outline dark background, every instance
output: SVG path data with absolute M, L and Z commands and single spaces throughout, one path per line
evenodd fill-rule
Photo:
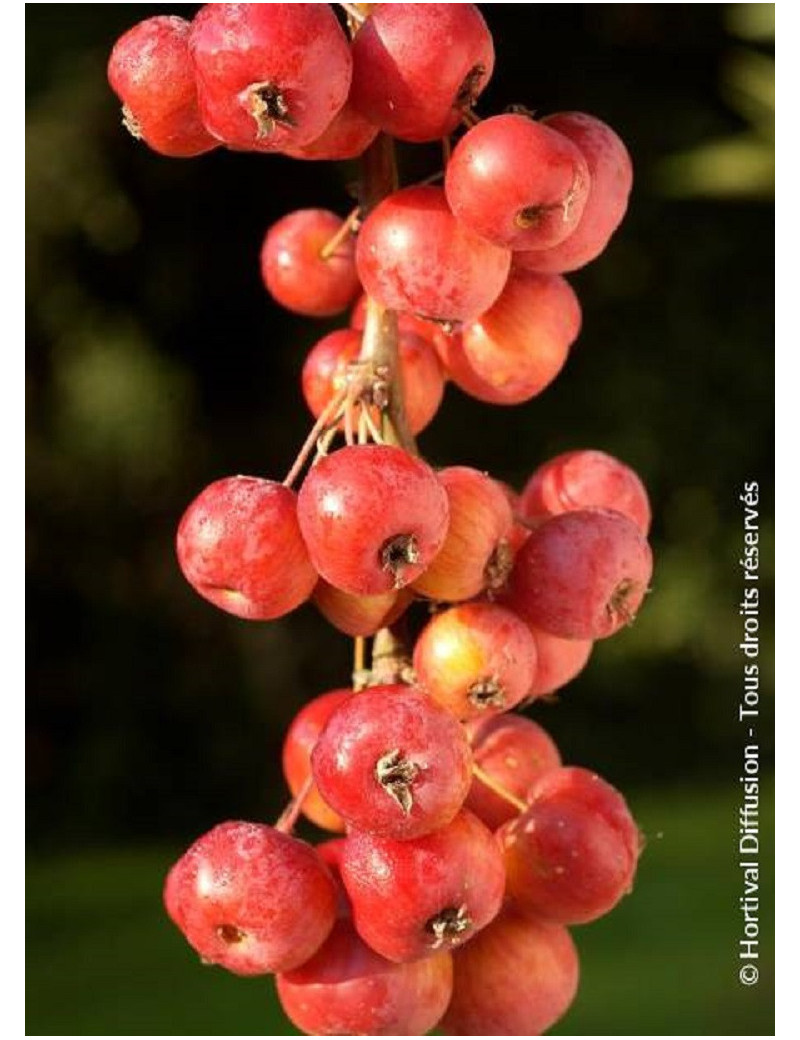
M 284 1034 L 287 1030 L 262 980 L 242 981 L 200 968 L 159 907 L 163 872 L 193 838 L 225 818 L 273 819 L 287 798 L 278 765 L 285 727 L 300 703 L 347 680 L 351 646 L 308 607 L 279 622 L 251 625 L 215 611 L 186 587 L 174 562 L 173 533 L 184 507 L 204 485 L 225 474 L 252 473 L 282 479 L 309 425 L 297 378 L 308 346 L 337 323 L 313 323 L 278 310 L 260 284 L 257 259 L 265 228 L 290 209 L 319 205 L 347 213 L 355 168 L 220 151 L 189 162 L 160 158 L 127 136 L 104 77 L 107 54 L 120 32 L 153 13 L 193 13 L 192 5 L 40 5 L 27 6 L 28 566 L 28 1033 Z M 773 344 L 773 5 L 490 5 L 483 6 L 499 55 L 493 81 L 477 106 L 483 115 L 520 102 L 542 113 L 581 108 L 615 126 L 633 153 L 636 179 L 628 217 L 603 258 L 571 278 L 584 308 L 584 329 L 562 376 L 542 396 L 519 408 L 491 408 L 449 389 L 441 412 L 420 442 L 433 464 L 472 464 L 520 487 L 540 461 L 572 447 L 604 448 L 636 467 L 652 493 L 656 566 L 652 593 L 633 629 L 597 646 L 586 672 L 554 701 L 529 710 L 557 739 L 567 760 L 596 769 L 625 792 L 648 840 L 636 891 L 609 919 L 575 931 L 585 974 L 578 1002 L 556 1031 L 568 1034 L 768 1033 L 772 1030 L 771 880 Z M 740 617 L 741 484 L 758 479 L 762 493 L 762 826 L 762 959 L 759 985 L 747 990 L 737 982 L 741 882 L 736 850 L 743 735 L 736 713 L 742 684 Z M 419 179 L 438 168 L 436 147 L 403 150 L 404 179 Z

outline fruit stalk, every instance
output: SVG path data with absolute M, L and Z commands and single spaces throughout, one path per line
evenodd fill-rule
M 370 362 L 385 387 L 386 402 L 381 411 L 382 436 L 387 443 L 394 444 L 413 454 L 418 454 L 415 441 L 409 427 L 405 410 L 398 351 L 398 329 L 396 313 L 369 297 L 366 306 L 366 314 L 360 359 Z M 365 215 L 383 199 L 397 190 L 398 182 L 394 143 L 388 135 L 380 134 L 365 152 L 361 162 L 361 200 Z

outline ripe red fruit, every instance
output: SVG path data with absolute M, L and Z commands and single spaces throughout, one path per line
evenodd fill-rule
M 491 35 L 477 7 L 471 4 L 429 4 L 385 3 L 376 5 L 353 41 L 353 74 L 352 103 L 371 121 L 393 136 L 412 142 L 432 141 L 449 135 L 461 121 L 463 111 L 471 107 L 490 79 L 494 65 L 494 51 Z
M 320 460 L 307 475 L 298 495 L 298 520 L 313 563 L 327 582 L 353 595 L 377 595 L 408 584 L 424 571 L 445 540 L 448 520 L 447 494 L 429 466 L 399 448 L 382 445 L 347 446 Z
M 356 255 L 357 269 L 366 292 L 390 309 L 413 312 L 425 318 L 447 322 L 472 321 L 489 309 L 503 290 L 510 269 L 511 252 L 479 237 L 459 223 L 449 209 L 443 190 L 437 187 L 421 186 L 402 189 L 383 200 L 368 216 L 359 232 Z
M 308 1035 L 360 1035 L 365 1036 L 424 1035 L 435 1026 L 447 1007 L 452 991 L 452 957 L 446 950 L 414 963 L 398 964 L 387 961 L 363 942 L 349 921 L 339 920 L 328 940 L 312 959 L 293 971 L 277 976 L 277 992 L 285 1012 L 296 1026 Z
M 576 995 L 579 978 L 579 962 L 574 943 L 566 928 L 544 922 L 514 906 L 506 906 L 498 917 L 471 942 L 454 954 L 454 981 L 452 1001 L 439 1027 L 445 1035 L 522 1036 L 541 1036 L 566 1012 Z
M 600 255 L 625 215 L 633 177 L 630 157 L 623 142 L 610 127 L 595 117 L 580 112 L 568 112 L 549 116 L 543 120 L 544 124 L 568 138 L 577 145 L 586 159 L 591 179 L 589 195 L 578 226 L 572 234 L 560 244 L 551 248 L 515 254 L 515 263 L 525 269 L 546 273 L 563 273 L 578 270 Z
M 508 501 L 499 485 L 487 475 L 469 467 L 455 466 L 439 470 L 437 474 L 448 495 L 450 520 L 446 539 L 440 551 L 424 574 L 413 583 L 416 591 L 434 600 L 453 602 L 473 598 L 486 589 L 495 589 L 504 585 L 511 568 L 512 554 L 508 541 L 513 523 L 513 519 Z
M 219 142 L 209 134 L 201 122 L 197 102 L 197 90 L 188 48 L 189 22 L 177 16 L 156 16 L 140 22 L 123 35 L 115 44 L 108 63 L 108 77 L 110 85 L 123 104 L 123 122 L 134 137 L 140 137 L 155 151 L 170 157 L 192 157 L 218 147 Z
M 313 776 L 323 798 L 352 827 L 395 839 L 412 839 L 447 825 L 459 811 L 470 787 L 472 759 L 466 734 L 451 714 L 432 702 L 421 690 L 403 685 L 376 686 L 351 696 L 332 713 L 312 753 Z
M 413 661 L 418 680 L 432 699 L 462 720 L 476 718 L 509 710 L 524 699 L 529 691 L 535 674 L 536 660 L 535 644 L 526 624 L 510 611 L 496 604 L 478 601 L 457 606 L 436 615 L 421 633 L 415 647 Z
M 320 578 L 313 595 L 313 601 L 315 605 L 330 624 L 351 637 L 366 637 L 374 635 L 378 630 L 394 623 L 404 612 L 414 597 L 409 589 L 394 590 L 373 596 L 355 596 L 340 590 Z
M 299 794 L 311 773 L 311 756 L 320 734 L 332 714 L 352 693 L 352 689 L 337 689 L 318 696 L 303 706 L 293 720 L 284 740 L 282 759 L 284 775 L 293 797 Z M 344 823 L 322 798 L 314 784 L 304 798 L 302 804 L 302 813 L 319 827 L 332 831 L 345 831 Z
M 370 122 L 359 113 L 348 100 L 321 135 L 306 145 L 294 147 L 289 146 L 284 149 L 285 154 L 297 159 L 314 160 L 344 160 L 356 158 L 362 154 L 379 133 L 379 128 Z
M 296 313 L 313 317 L 331 316 L 345 310 L 359 292 L 360 285 L 355 268 L 355 244 L 350 236 L 339 243 L 329 255 L 325 251 L 332 238 L 341 230 L 343 222 L 335 213 L 321 209 L 305 209 L 289 213 L 271 227 L 266 234 L 260 256 L 261 273 L 265 286 L 278 303 Z
M 497 244 L 514 250 L 542 249 L 559 244 L 577 228 L 589 193 L 590 179 L 588 168 L 580 149 L 566 137 L 528 116 L 520 114 L 504 114 L 485 119 L 468 131 L 455 148 L 446 169 L 445 188 L 447 200 L 455 216 L 477 234 Z
M 488 403 L 508 405 L 522 403 L 542 392 L 556 377 L 564 366 L 571 346 L 577 337 L 581 327 L 581 309 L 575 293 L 563 278 L 513 270 L 503 291 L 490 309 L 477 320 L 465 326 L 460 335 L 451 337 L 445 363 L 453 381 L 466 393 Z
M 522 906 L 548 920 L 564 924 L 587 923 L 607 913 L 631 890 L 640 848 L 639 832 L 622 795 L 593 772 L 576 767 L 564 767 L 544 773 L 533 785 L 528 795 L 529 807 L 499 831 L 498 837 L 505 851 L 509 895 Z
M 625 516 L 612 510 L 590 509 L 560 514 L 549 519 L 533 532 L 517 554 L 504 601 L 533 625 L 561 638 L 587 640 L 609 637 L 633 620 L 647 591 L 652 572 L 652 553 L 646 540 L 634 523 Z
M 411 333 L 421 338 L 434 347 L 439 358 L 443 360 L 443 350 L 439 342 L 448 338 L 449 334 L 439 323 L 406 312 L 397 312 L 398 329 L 400 333 Z M 365 325 L 367 296 L 362 294 L 351 311 L 350 327 L 363 331 Z
M 650 528 L 651 512 L 647 491 L 638 475 L 627 465 L 609 454 L 594 450 L 577 450 L 564 453 L 549 460 L 539 467 L 530 478 L 520 498 L 520 512 L 526 520 L 536 523 L 556 514 L 580 509 L 598 507 L 615 510 L 629 517 L 646 536 Z
M 566 639 L 555 636 L 529 624 L 528 627 L 536 645 L 537 665 L 533 683 L 529 691 L 528 700 L 554 693 L 574 679 L 586 666 L 594 644 L 592 640 Z
M 404 404 L 408 425 L 413 435 L 419 433 L 432 421 L 440 406 L 444 391 L 444 377 L 436 351 L 428 342 L 413 333 L 399 332 L 398 349 Z M 362 337 L 360 332 L 348 328 L 332 332 L 317 342 L 308 355 L 302 371 L 302 386 L 305 399 L 314 416 L 318 417 L 336 394 L 347 385 L 348 369 L 359 358 Z
M 392 961 L 403 962 L 425 957 L 438 950 L 453 949 L 469 941 L 496 916 L 502 904 L 505 880 L 501 851 L 491 832 L 472 814 L 462 810 L 447 827 L 412 841 L 396 841 L 356 831 L 346 839 L 342 857 L 342 877 L 352 904 L 354 924 L 362 938 L 377 952 Z
M 561 759 L 558 749 L 552 739 L 541 726 L 524 716 L 508 714 L 467 723 L 466 729 L 471 740 L 475 764 L 512 795 L 524 801 L 532 785 L 541 775 L 561 765 Z M 479 776 L 474 776 L 465 806 L 476 815 L 493 831 L 519 814 L 517 809 L 485 784 Z
M 307 145 L 320 136 L 347 101 L 353 67 L 348 42 L 330 6 L 317 3 L 266 4 L 214 3 L 203 6 L 192 23 L 190 49 L 196 72 L 199 104 L 203 122 L 211 134 L 232 148 L 270 152 Z
M 266 620 L 276 618 L 291 611 L 310 597 L 318 577 L 311 563 L 298 525 L 296 496 L 293 491 L 276 482 L 254 477 L 236 476 L 218 480 L 210 485 L 190 504 L 179 525 L 176 544 L 180 567 L 189 584 L 204 598 L 227 612 L 246 619 Z
M 254 975 L 289 970 L 312 956 L 329 935 L 336 917 L 336 889 L 328 871 L 311 846 L 265 825 L 243 822 L 229 822 L 218 825 L 197 840 L 169 872 L 164 891 L 167 912 L 202 959 L 241 975 Z

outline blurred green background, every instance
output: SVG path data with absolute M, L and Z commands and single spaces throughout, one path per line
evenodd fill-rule
M 28 567 L 28 1034 L 289 1035 L 268 983 L 201 968 L 161 910 L 160 889 L 165 869 L 195 837 L 223 818 L 273 819 L 287 796 L 277 767 L 285 726 L 301 702 L 348 679 L 351 647 L 308 607 L 277 623 L 247 624 L 217 612 L 187 589 L 174 562 L 173 534 L 182 510 L 205 484 L 231 472 L 283 477 L 309 425 L 297 379 L 307 347 L 331 327 L 281 313 L 260 285 L 257 260 L 265 228 L 289 209 L 320 205 L 346 213 L 354 168 L 222 152 L 185 162 L 156 157 L 125 134 L 103 70 L 114 39 L 136 21 L 154 13 L 192 14 L 193 5 L 27 5 Z M 484 115 L 520 102 L 544 114 L 574 107 L 600 115 L 621 133 L 633 155 L 637 178 L 628 218 L 604 258 L 572 277 L 584 307 L 584 330 L 562 377 L 538 399 L 517 408 L 490 408 L 449 389 L 443 409 L 420 443 L 430 461 L 475 465 L 520 487 L 538 462 L 570 447 L 595 447 L 615 453 L 639 470 L 653 496 L 656 569 L 651 596 L 634 628 L 597 646 L 585 674 L 553 701 L 528 710 L 556 736 L 567 761 L 593 767 L 625 792 L 647 839 L 636 890 L 612 916 L 575 932 L 584 970 L 578 1001 L 555 1031 L 566 1035 L 769 1034 L 773 1029 L 771 765 L 772 736 L 773 232 L 773 4 L 490 5 L 484 7 L 499 54 L 495 77 L 478 108 Z M 738 983 L 741 879 L 736 848 L 743 735 L 736 713 L 741 691 L 741 484 L 755 478 L 762 488 L 762 711 L 756 728 L 762 751 L 761 977 L 749 990 Z M 436 148 L 403 152 L 405 179 L 418 179 L 437 168 Z

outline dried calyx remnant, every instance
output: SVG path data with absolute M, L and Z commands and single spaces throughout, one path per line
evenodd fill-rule
M 396 801 L 405 815 L 409 814 L 413 805 L 412 784 L 419 772 L 419 766 L 405 758 L 400 749 L 393 749 L 381 757 L 376 764 L 375 769 L 376 778 L 385 791 Z
M 434 917 L 429 920 L 426 925 L 426 930 L 434 936 L 433 949 L 438 949 L 450 943 L 465 932 L 472 928 L 472 922 L 465 905 L 458 907 L 447 907 Z
M 249 110 L 258 127 L 257 135 L 259 139 L 266 137 L 275 129 L 277 123 L 291 128 L 296 124 L 289 111 L 288 106 L 280 88 L 276 84 L 269 82 L 265 82 L 251 85 L 248 89 L 249 103 Z
M 403 572 L 406 567 L 415 565 L 420 559 L 419 549 L 416 540 L 413 535 L 398 535 L 387 541 L 380 550 L 380 556 L 383 569 L 392 574 L 396 588 L 402 588 L 406 583 L 403 577 Z

